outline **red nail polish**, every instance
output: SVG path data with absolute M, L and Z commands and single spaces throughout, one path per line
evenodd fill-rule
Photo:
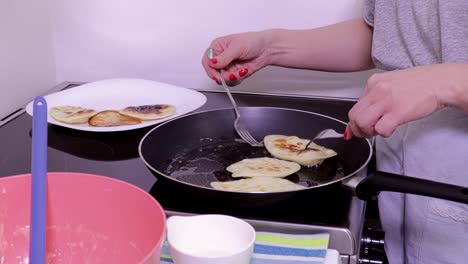
M 348 138 L 348 134 L 347 129 L 344 133 L 344 140 L 347 140 Z
M 211 60 L 210 58 L 211 63 L 213 64 L 217 64 L 218 60 L 216 58 L 212 58 Z
M 243 69 L 239 71 L 239 76 L 241 77 L 245 76 L 248 72 L 248 69 L 246 68 Z
M 229 80 L 233 81 L 237 80 L 237 78 L 234 74 L 230 74 L 229 76 Z

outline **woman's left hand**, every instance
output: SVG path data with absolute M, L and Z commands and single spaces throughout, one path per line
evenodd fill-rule
M 370 137 L 376 135 L 387 137 L 391 135 L 398 126 L 411 121 L 425 117 L 447 105 L 454 105 L 463 108 L 463 100 L 467 98 L 468 91 L 463 92 L 462 82 L 465 86 L 468 73 L 467 69 L 468 65 L 458 64 L 432 64 L 434 65 L 420 66 L 408 69 L 375 74 L 369 78 L 362 97 L 349 112 L 349 122 L 345 134 L 345 140 L 353 136 L 362 137 Z

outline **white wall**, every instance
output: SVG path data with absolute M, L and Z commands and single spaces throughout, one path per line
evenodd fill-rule
M 53 49 L 47 1 L 19 0 L 0 0 L 0 119 L 18 108 L 33 99 L 35 95 L 40 94 L 44 91 L 48 90 L 56 84 Z
M 89 81 L 118 77 L 130 77 L 151 79 L 197 89 L 220 89 L 205 74 L 200 63 L 203 52 L 213 38 L 235 32 L 252 31 L 275 27 L 295 29 L 322 26 L 361 15 L 361 0 L 292 0 L 287 2 L 266 0 L 239 0 L 235 1 L 205 0 L 194 1 L 174 0 L 169 1 L 155 0 L 91 0 L 71 1 L 53 0 L 43 1 L 21 0 L 1 0 L 0 5 L 0 119 L 62 81 Z M 239 90 L 346 97 L 358 97 L 369 72 L 344 74 L 294 70 L 271 67 L 261 71 L 238 86 Z
M 273 27 L 290 28 L 307 28 L 325 25 L 361 15 L 361 0 L 293 0 L 289 1 L 251 0 L 224 1 L 220 0 L 201 0 L 197 1 L 179 0 L 164 1 L 160 0 L 88 0 L 72 1 L 50 0 L 54 27 L 54 39 L 58 81 L 90 81 L 118 77 L 131 77 L 151 79 L 197 89 L 219 89 L 205 74 L 200 63 L 203 52 L 213 38 L 222 35 L 236 32 L 260 30 Z M 337 74 L 292 70 L 272 67 L 264 70 L 244 82 L 238 89 L 247 90 L 282 92 L 347 97 L 357 97 L 369 73 Z

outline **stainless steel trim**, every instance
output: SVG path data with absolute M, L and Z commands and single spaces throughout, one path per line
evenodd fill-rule
M 364 226 L 366 207 L 367 203 L 365 201 L 361 200 L 355 196 L 355 186 L 350 188 L 354 195 L 352 196 L 351 207 L 349 211 L 349 217 L 348 215 L 349 223 L 349 229 L 354 236 L 355 234 L 353 246 L 357 255 L 360 252 L 361 248 L 361 243 L 360 243 L 363 232 Z M 344 180 L 342 184 L 347 187 L 346 181 L 353 181 L 353 178 L 361 179 L 361 177 L 365 177 L 369 171 L 367 166 L 361 170 L 357 172 L 355 176 Z
M 364 175 L 358 175 L 358 174 L 353 177 L 344 179 L 342 182 L 344 186 L 345 186 L 348 188 L 355 194 L 355 190 L 356 188 L 362 180 L 363 180 L 367 177 Z
M 298 224 L 279 222 L 265 221 L 249 219 L 243 219 L 252 225 L 257 231 L 272 232 L 295 234 L 310 234 L 322 232 L 326 232 L 330 234 L 329 248 L 335 249 L 339 251 L 341 255 L 346 255 L 348 256 L 357 254 L 356 251 L 355 242 L 353 236 L 349 230 L 345 228 L 341 228 L 325 226 Z M 196 215 L 196 214 L 176 212 L 175 211 L 165 210 L 166 216 L 168 217 L 176 215 L 179 216 L 187 216 Z
M 354 256 L 350 256 L 349 259 L 349 264 L 358 264 L 360 263 L 358 255 L 352 255 Z
M 0 127 L 4 126 L 5 125 L 19 116 L 23 113 L 24 113 L 25 109 L 23 106 L 22 108 L 20 108 L 7 115 L 6 117 L 0 120 Z
M 349 256 L 345 255 L 340 255 L 341 259 L 341 264 L 349 264 Z

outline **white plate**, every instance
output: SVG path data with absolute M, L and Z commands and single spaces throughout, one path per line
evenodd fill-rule
M 122 131 L 135 129 L 150 126 L 187 113 L 192 111 L 202 106 L 206 101 L 206 97 L 199 92 L 193 90 L 159 82 L 137 79 L 109 79 L 82 85 L 69 89 L 44 96 L 49 108 L 56 106 L 77 106 L 92 109 L 99 111 L 106 110 L 119 110 L 129 106 L 147 105 L 156 104 L 168 104 L 176 106 L 176 113 L 169 117 L 163 119 L 144 121 L 141 124 L 109 127 L 94 127 L 87 124 L 68 124 L 55 120 L 49 114 L 48 123 L 79 130 L 99 132 Z M 33 116 L 33 101 L 26 106 L 27 113 Z

